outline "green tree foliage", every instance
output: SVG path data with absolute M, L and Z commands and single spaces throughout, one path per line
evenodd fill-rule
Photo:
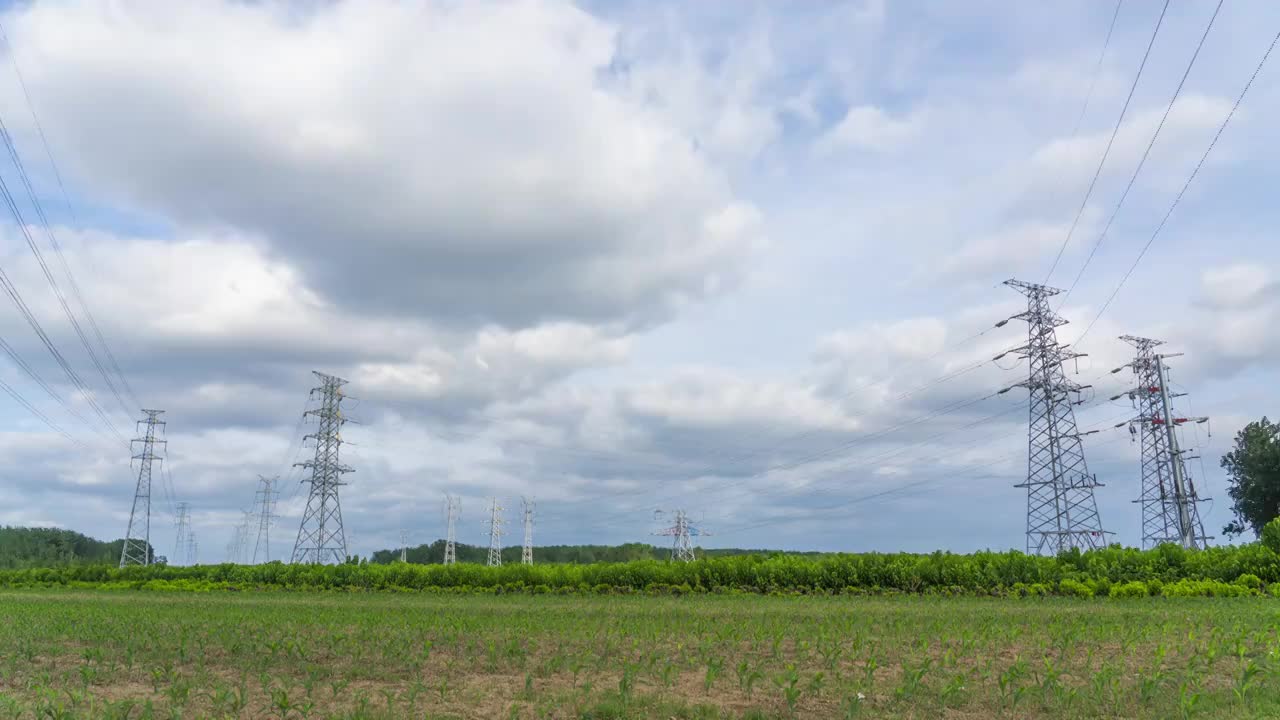
M 1261 535 L 1261 541 L 1264 546 L 1270 549 L 1274 552 L 1280 554 L 1280 518 L 1276 518 L 1267 523 L 1263 528 Z
M 0 527 L 0 568 L 58 567 L 63 565 L 118 563 L 124 541 L 102 542 L 73 531 L 54 528 L 7 527 Z
M 1255 535 L 1260 535 L 1264 526 L 1280 513 L 1280 426 L 1263 417 L 1260 421 L 1249 424 L 1236 435 L 1234 449 L 1222 458 L 1221 464 L 1229 476 L 1228 494 L 1232 499 L 1233 521 L 1224 528 L 1225 535 L 1236 536 L 1251 530 Z

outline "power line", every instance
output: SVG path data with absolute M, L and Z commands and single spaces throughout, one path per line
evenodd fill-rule
M 0 379 L 0 388 L 12 398 L 57 433 L 83 449 L 87 449 L 86 445 L 55 423 L 32 404 L 14 388 Z
M 1103 242 L 1142 170 L 1177 100 L 1209 34 L 1225 0 L 1219 1 L 1204 30 L 1169 102 L 1139 161 L 1128 181 L 1116 205 L 1079 271 L 1063 295 L 1059 305 L 1060 309 L 1077 285 Z
M 50 240 L 74 296 L 81 308 L 109 364 L 132 401 L 137 407 L 142 405 L 121 369 L 115 356 L 107 342 L 96 319 L 84 297 L 61 248 L 40 206 L 35 204 L 49 234 Z M 0 40 L 9 50 L 10 59 L 32 119 L 69 215 L 74 223 L 79 222 L 64 183 L 63 178 L 40 120 L 17 59 L 16 50 L 9 41 L 4 28 L 0 23 Z
M 54 277 L 34 237 L 24 227 L 23 236 L 36 259 L 45 278 L 81 344 L 85 349 L 92 363 L 125 413 L 131 412 L 128 404 L 124 402 L 115 384 L 71 308 L 64 293 Z M 56 237 L 41 205 L 1 114 L 0 116 L 0 133 L 11 160 L 17 170 L 29 200 L 53 246 L 58 247 Z M 15 203 L 13 209 L 18 218 L 19 222 L 23 222 Z M 8 202 L 15 202 L 10 197 Z
M 1165 0 L 1164 4 L 1122 108 L 1094 174 L 1088 186 L 1084 197 L 1051 267 L 1045 278 L 1045 283 L 1052 277 L 1076 229 L 1096 185 L 1131 102 L 1155 41 L 1158 35 L 1171 0 Z
M 1073 128 L 1070 136 L 1073 140 L 1077 135 L 1090 104 L 1113 34 L 1124 0 L 1118 0 L 1111 18 L 1101 51 L 1091 76 L 1090 82 L 1082 108 Z
M 1168 209 L 1144 246 L 1105 302 L 1075 342 L 1077 346 L 1088 334 L 1109 307 L 1161 232 L 1213 150 L 1228 125 L 1280 40 L 1280 32 L 1273 39 L 1228 113 L 1219 127 L 1205 151 L 1170 205 Z
M 107 416 L 94 397 L 92 392 L 71 366 L 56 346 L 23 298 L 17 288 L 2 267 L 0 267 L 0 285 L 20 312 L 37 337 L 76 388 L 80 390 L 85 400 L 95 412 L 105 428 L 112 432 L 121 444 L 128 444 L 116 426 Z M 8 186 L 0 175 L 0 194 L 14 219 L 19 229 L 27 240 L 29 245 L 34 245 L 34 241 Z M 62 404 L 66 406 L 61 399 L 6 343 L 5 350 L 15 361 Z

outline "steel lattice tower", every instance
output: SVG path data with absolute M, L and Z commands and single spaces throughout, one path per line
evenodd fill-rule
M 701 536 L 709 534 L 691 523 L 688 518 L 687 513 L 683 510 L 676 510 L 673 525 L 653 534 L 660 536 L 669 536 L 673 538 L 671 561 L 677 561 L 690 562 L 697 559 L 691 542 L 691 536 L 697 535 Z
M 1028 323 L 1028 344 L 1014 351 L 1029 361 L 1029 379 L 1012 387 L 1025 387 L 1029 392 L 1028 471 L 1027 481 L 1015 487 L 1027 488 L 1026 550 L 1030 554 L 1054 554 L 1071 548 L 1088 549 L 1105 547 L 1107 533 L 1103 530 L 1094 493 L 1100 485 L 1088 471 L 1083 449 L 1082 436 L 1095 432 L 1079 433 L 1073 411 L 1080 393 L 1086 386 L 1067 380 L 1063 366 L 1066 361 L 1084 356 L 1058 343 L 1055 329 L 1068 323 L 1050 308 L 1048 299 L 1062 291 L 1043 285 L 1009 279 L 1005 284 L 1024 294 L 1028 301 L 1028 310 L 1012 317 Z
M 337 563 L 344 563 L 348 555 L 339 496 L 339 487 L 345 484 L 341 479 L 343 474 L 352 472 L 352 468 L 340 463 L 341 429 L 346 420 L 341 413 L 342 388 L 348 381 L 331 375 L 315 372 L 322 385 L 311 390 L 311 396 L 320 395 L 320 406 L 303 414 L 318 418 L 318 428 L 316 433 L 304 437 L 315 441 L 315 455 L 313 459 L 294 465 L 313 470 L 311 478 L 302 482 L 310 482 L 310 491 L 292 556 L 292 563 L 323 563 L 331 560 Z
M 142 443 L 142 450 L 131 457 L 140 462 L 133 504 L 120 560 L 120 567 L 131 565 L 149 565 L 153 560 L 150 540 L 151 475 L 154 462 L 164 460 L 155 456 L 155 445 L 168 442 L 156 437 L 158 427 L 162 428 L 167 424 L 158 417 L 165 411 L 143 409 L 146 418 L 136 424 L 147 426 L 142 438 L 136 438 L 130 443 Z
M 241 509 L 242 516 L 240 522 L 235 526 L 232 537 L 227 546 L 227 562 L 238 564 L 249 564 L 248 538 L 254 512 Z
M 197 564 L 198 558 L 198 547 L 194 530 L 190 530 L 186 538 L 187 564 L 193 566 Z
M 252 558 L 253 564 L 270 562 L 270 545 L 269 530 L 276 516 L 275 509 L 279 494 L 278 485 L 278 476 L 266 477 L 259 474 L 259 487 L 255 494 L 255 505 L 257 520 L 257 533 Z
M 460 511 L 460 499 L 450 494 L 446 494 L 447 536 L 443 560 L 443 564 L 450 565 L 456 563 L 456 549 L 455 545 L 456 535 L 456 524 Z
M 533 501 L 522 497 L 522 504 L 524 527 L 524 535 L 522 549 L 521 563 L 525 565 L 533 565 L 533 533 L 534 505 Z
M 408 535 L 407 531 L 401 528 L 400 535 L 400 541 L 401 545 L 400 550 L 400 561 L 403 563 L 407 563 Z
M 1169 400 L 1182 395 L 1169 392 L 1165 359 L 1182 354 L 1159 354 L 1154 350 L 1163 341 L 1127 335 L 1120 338 L 1136 348 L 1137 354 L 1133 362 L 1112 372 L 1118 372 L 1129 366 L 1137 379 L 1135 388 L 1111 399 L 1118 399 L 1127 393 L 1140 414 L 1132 420 L 1116 426 L 1129 425 L 1132 433 L 1141 435 L 1142 481 L 1140 499 L 1133 501 L 1142 505 L 1143 546 L 1147 549 L 1163 543 L 1177 543 L 1188 549 L 1205 547 L 1207 540 L 1198 509 L 1200 501 L 1192 480 L 1186 470 L 1176 431 L 1177 427 L 1189 422 L 1202 423 L 1209 421 L 1207 417 L 1175 417 Z
M 494 497 L 491 502 L 491 511 L 488 523 L 490 537 L 487 566 L 498 566 L 502 565 L 501 550 L 501 538 L 503 534 L 503 528 L 505 521 L 501 514 L 504 508 L 498 503 L 498 499 Z
M 171 564 L 177 564 L 184 550 L 186 541 L 190 531 L 190 503 L 184 501 L 176 504 L 176 508 L 178 515 L 176 523 L 177 527 L 173 554 Z M 190 564 L 189 560 L 186 564 Z

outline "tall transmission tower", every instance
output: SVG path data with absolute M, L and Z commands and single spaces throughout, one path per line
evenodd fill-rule
M 321 399 L 319 407 L 303 414 L 318 418 L 318 432 L 303 437 L 315 441 L 315 459 L 295 464 L 311 470 L 309 495 L 292 556 L 293 563 L 321 563 L 331 560 L 338 563 L 344 563 L 348 555 L 338 490 L 344 483 L 340 477 L 353 469 L 340 463 L 341 428 L 346 421 L 341 412 L 342 388 L 348 381 L 331 375 L 315 372 L 322 385 L 311 390 L 312 397 L 319 393 Z
M 660 536 L 668 536 L 673 538 L 671 561 L 693 562 L 696 558 L 691 540 L 691 536 L 703 536 L 711 534 L 694 525 L 688 518 L 687 513 L 683 510 L 676 510 L 674 514 L 674 524 L 653 534 Z M 663 514 L 659 510 L 658 515 Z
M 171 564 L 177 564 L 183 555 L 187 538 L 190 532 L 190 503 L 184 501 L 176 503 L 176 510 L 178 514 L 176 523 L 177 527 L 173 555 L 172 554 Z M 189 561 L 184 564 L 191 564 Z
M 1028 344 L 1012 351 L 1029 361 L 1029 380 L 999 391 L 1006 392 L 1014 387 L 1025 387 L 1029 392 L 1028 469 L 1027 481 L 1015 487 L 1027 488 L 1026 550 L 1034 554 L 1054 554 L 1070 548 L 1088 549 L 1105 547 L 1107 534 L 1102 527 L 1094 492 L 1100 485 L 1088 470 L 1084 455 L 1082 437 L 1098 431 L 1078 432 L 1074 411 L 1081 392 L 1088 387 L 1066 379 L 1063 363 L 1084 356 L 1057 342 L 1056 329 L 1068 322 L 1050 309 L 1049 298 L 1060 293 L 1058 288 L 1016 280 L 1003 283 L 1026 295 L 1028 303 L 1027 310 L 997 324 L 1002 326 L 1014 318 L 1028 323 Z
M 190 530 L 185 540 L 186 544 L 186 559 L 188 565 L 193 566 L 198 563 L 198 547 L 194 530 Z
M 1166 358 L 1177 357 L 1182 353 L 1161 354 L 1154 351 L 1163 341 L 1127 335 L 1120 338 L 1136 348 L 1137 354 L 1133 362 L 1111 371 L 1116 374 L 1127 367 L 1132 369 L 1136 379 L 1136 388 L 1111 398 L 1115 400 L 1127 394 L 1138 410 L 1138 417 L 1117 426 L 1129 425 L 1132 434 L 1141 435 L 1142 481 L 1140 499 L 1133 501 L 1141 505 L 1143 546 L 1147 548 L 1163 543 L 1177 543 L 1188 549 L 1204 548 L 1209 537 L 1205 535 L 1198 508 L 1200 501 L 1192 479 L 1187 472 L 1176 429 L 1185 423 L 1208 423 L 1209 417 L 1176 417 L 1171 406 L 1171 399 L 1184 394 L 1169 392 Z
M 488 521 L 489 533 L 489 546 L 487 562 L 487 566 L 498 566 L 502 565 L 501 550 L 501 538 L 504 534 L 503 529 L 505 521 L 501 514 L 504 508 L 499 503 L 495 496 L 491 502 L 490 517 Z
M 167 444 L 167 441 L 156 437 L 158 427 L 162 429 L 167 424 L 158 418 L 165 411 L 142 409 L 146 417 L 138 422 L 138 426 L 146 425 L 143 437 L 133 439 L 130 444 L 142 443 L 142 451 L 132 456 L 134 460 L 139 460 L 139 469 L 131 515 L 122 549 L 120 567 L 131 565 L 149 565 L 153 561 L 150 539 L 151 480 L 153 463 L 162 459 L 155 456 L 155 444 Z
M 450 565 L 456 563 L 456 525 L 460 512 L 460 499 L 450 494 L 446 494 L 447 534 L 443 564 Z
M 525 565 L 533 565 L 533 524 L 535 507 L 533 500 L 521 497 L 524 532 L 522 550 L 521 563 Z
M 400 561 L 403 563 L 407 563 L 408 535 L 407 530 L 401 528 L 400 533 L 400 541 L 401 545 L 400 552 Z
M 270 562 L 270 543 L 269 530 L 275 518 L 275 508 L 279 496 L 278 483 L 278 476 L 266 477 L 259 474 L 259 486 L 255 494 L 255 512 L 257 519 L 257 534 L 252 557 L 253 564 Z

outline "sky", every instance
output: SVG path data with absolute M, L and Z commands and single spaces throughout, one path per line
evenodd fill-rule
M 1026 362 L 1000 353 L 1027 342 L 1024 323 L 997 323 L 1026 308 L 1009 277 L 1058 286 L 1059 338 L 1087 355 L 1066 368 L 1088 390 L 1076 411 L 1097 493 L 1101 519 L 1116 543 L 1140 544 L 1139 450 L 1120 423 L 1136 414 L 1128 399 L 1108 400 L 1132 384 L 1125 333 L 1166 340 L 1179 413 L 1213 418 L 1183 434 L 1208 533 L 1219 536 L 1231 513 L 1219 460 L 1244 424 L 1276 411 L 1280 396 L 1280 243 L 1275 242 L 1280 58 L 1265 65 L 1207 156 L 1206 151 L 1280 27 L 1280 6 L 1261 0 L 1224 3 L 1096 2 L 514 2 L 52 0 L 1 4 L 0 115 L 22 165 L 0 158 L 0 172 L 19 212 L 0 214 L 0 268 L 15 294 L 0 300 L 0 377 L 15 393 L 0 402 L 0 524 L 68 527 L 104 539 L 124 536 L 138 475 L 128 447 L 142 407 L 165 409 L 165 455 L 154 481 L 152 543 L 175 560 L 174 504 L 190 502 L 199 562 L 223 562 L 262 475 L 282 478 L 270 557 L 289 557 L 306 500 L 304 473 L 316 370 L 346 378 L 341 458 L 353 468 L 340 492 L 349 546 L 357 554 L 443 537 L 445 493 L 461 497 L 458 541 L 485 545 L 490 497 L 505 507 L 506 544 L 520 543 L 520 497 L 534 499 L 536 544 L 649 542 L 681 508 L 703 529 L 702 546 L 843 551 L 966 551 L 1025 547 L 1026 401 Z

